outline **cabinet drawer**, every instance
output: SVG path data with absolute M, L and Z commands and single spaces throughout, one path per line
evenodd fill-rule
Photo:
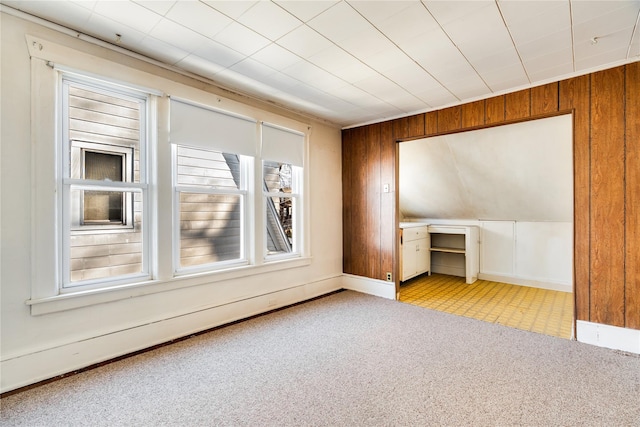
M 419 239 L 425 239 L 429 234 L 427 226 L 417 227 L 406 228 L 402 230 L 403 234 L 403 240 L 407 242 Z

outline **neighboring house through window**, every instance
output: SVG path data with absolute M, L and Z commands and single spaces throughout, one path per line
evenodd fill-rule
M 61 100 L 62 136 L 60 145 L 62 164 L 62 200 L 61 204 L 63 258 L 62 288 L 135 280 L 148 275 L 149 263 L 145 210 L 148 190 L 146 179 L 147 171 L 145 166 L 147 139 L 146 132 L 147 98 L 144 94 L 105 82 L 63 74 Z

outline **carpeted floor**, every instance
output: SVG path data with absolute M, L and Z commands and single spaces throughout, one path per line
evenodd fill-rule
M 514 329 L 358 293 L 346 291 L 217 330 L 1 399 L 0 424 L 10 426 L 307 426 L 415 426 L 436 425 L 459 426 L 640 426 L 640 357 L 554 337 Z

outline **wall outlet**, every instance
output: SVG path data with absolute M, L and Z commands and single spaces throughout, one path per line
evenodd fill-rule
M 388 281 L 392 281 L 392 274 L 391 272 L 387 272 L 386 275 L 386 280 Z
M 385 193 L 389 193 L 390 191 L 390 184 L 387 183 L 383 185 L 383 192 Z

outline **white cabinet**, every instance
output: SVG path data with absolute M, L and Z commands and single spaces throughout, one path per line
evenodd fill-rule
M 439 253 L 446 257 L 464 257 L 464 262 L 461 268 L 462 274 L 458 274 L 456 266 L 446 265 L 446 260 L 442 265 L 434 260 L 433 272 L 456 275 L 460 275 L 466 278 L 466 283 L 471 284 L 477 280 L 479 272 L 479 234 L 478 227 L 474 226 L 431 225 L 427 228 L 430 235 L 430 251 L 433 253 Z
M 424 273 L 430 271 L 430 237 L 427 224 L 401 224 L 400 235 L 401 248 L 400 265 L 400 272 L 401 274 L 400 281 L 405 281 L 411 278 Z

